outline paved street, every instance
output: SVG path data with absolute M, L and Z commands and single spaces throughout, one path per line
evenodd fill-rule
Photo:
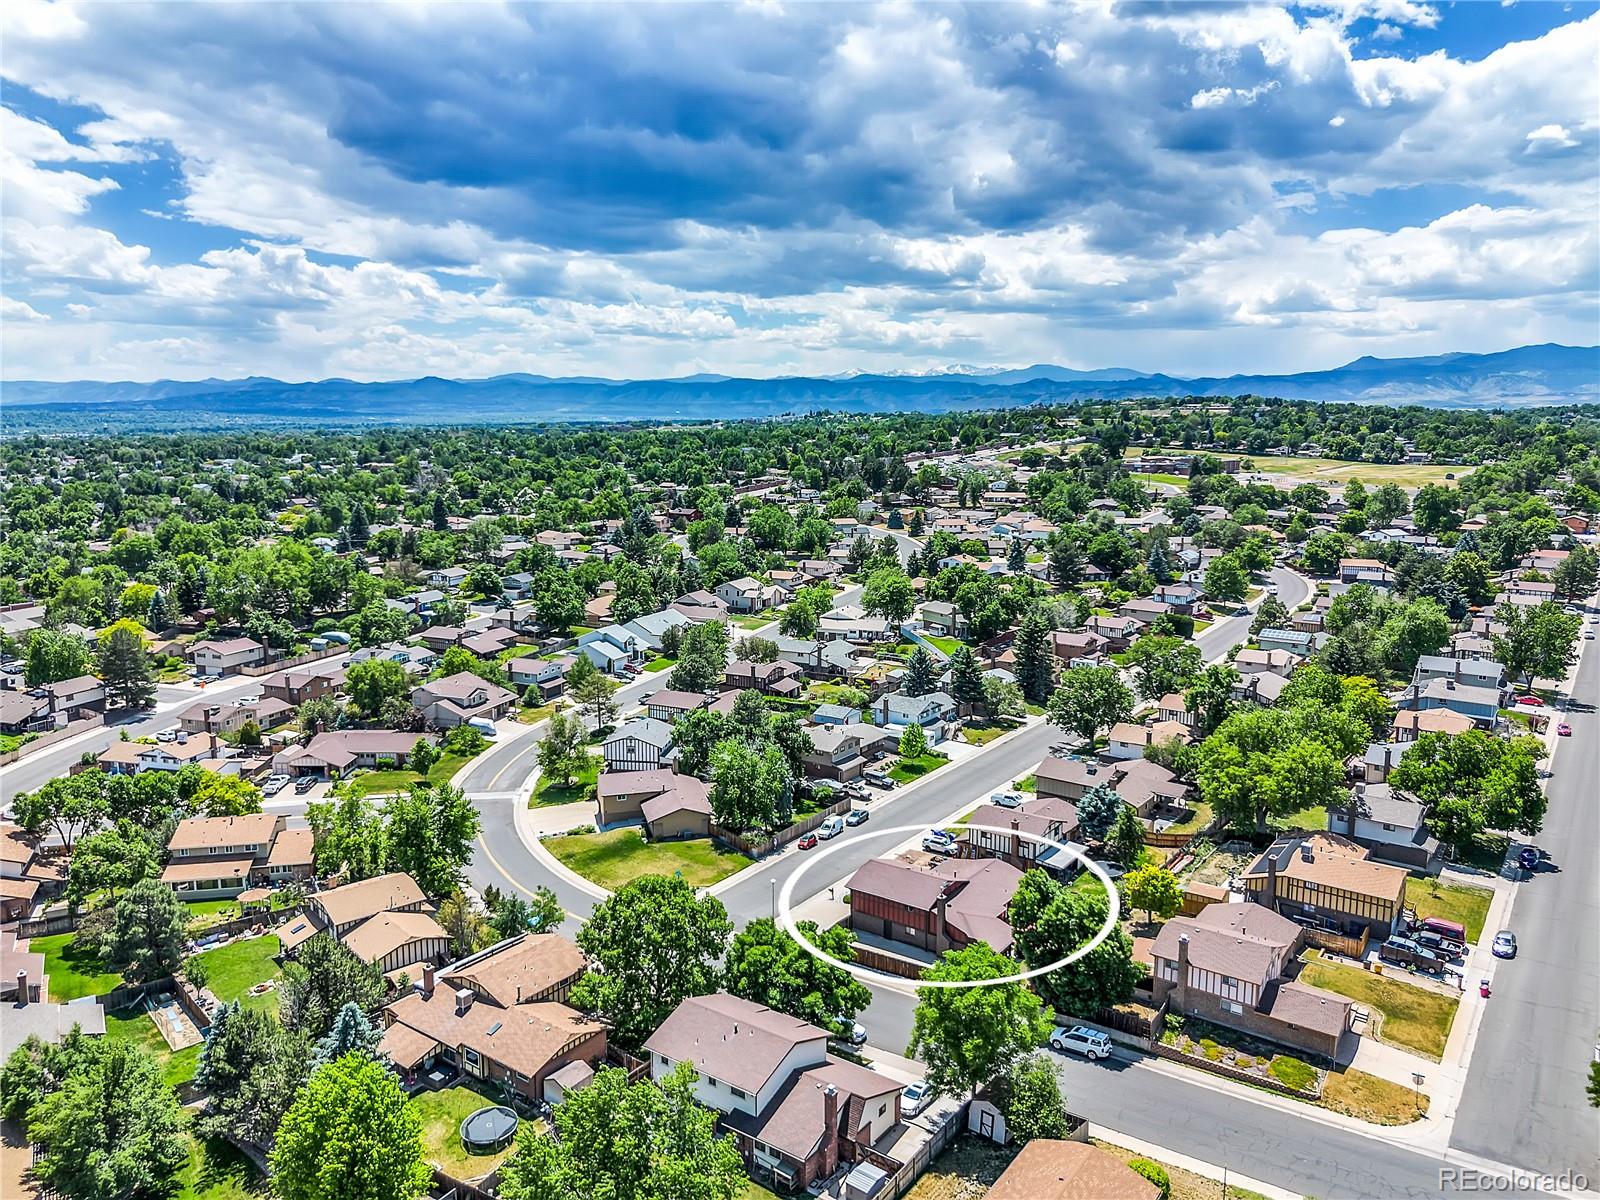
M 1587 1175 L 1591 1188 L 1600 1188 L 1600 1111 L 1588 1106 L 1584 1090 L 1593 1047 L 1600 1041 L 1600 878 L 1595 859 L 1600 846 L 1600 656 L 1593 643 L 1579 643 L 1589 649 L 1580 667 L 1569 715 L 1573 736 L 1557 740 L 1545 828 L 1536 841 L 1553 856 L 1550 866 L 1519 886 L 1509 922 L 1519 940 L 1519 957 L 1498 969 L 1458 1111 L 1451 1145 L 1539 1171 L 1575 1170 Z

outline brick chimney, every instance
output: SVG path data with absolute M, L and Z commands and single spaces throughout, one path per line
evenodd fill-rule
M 436 981 L 435 966 L 430 963 L 425 963 L 422 970 L 421 989 L 423 997 L 431 997 L 435 987 Z
M 823 1144 L 823 1163 L 820 1175 L 824 1177 L 831 1175 L 838 1165 L 839 1156 L 838 1105 L 839 1098 L 836 1086 L 830 1083 L 825 1088 L 823 1094 L 823 1117 L 825 1129 Z
M 1185 933 L 1180 935 L 1178 940 L 1177 959 L 1177 992 L 1178 1006 L 1180 1010 L 1186 1010 L 1188 997 L 1189 961 L 1189 935 Z
M 936 898 L 934 906 L 934 931 L 935 943 L 933 949 L 935 953 L 941 953 L 948 947 L 947 910 L 949 895 L 948 884 Z
M 1020 834 L 1020 822 L 1018 818 L 1012 817 L 1009 828 L 1013 831 L 1010 840 L 1010 854 L 1013 865 L 1021 866 L 1023 862 L 1021 849 L 1022 841 Z
M 1276 906 L 1277 878 L 1277 862 L 1275 853 L 1270 847 L 1267 853 L 1267 873 L 1265 886 L 1262 895 L 1263 902 L 1266 906 L 1275 910 Z

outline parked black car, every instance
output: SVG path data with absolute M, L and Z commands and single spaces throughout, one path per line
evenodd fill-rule
M 1380 947 L 1378 953 L 1380 960 L 1431 973 L 1442 973 L 1443 961 L 1439 956 L 1415 939 L 1397 936 L 1389 938 Z

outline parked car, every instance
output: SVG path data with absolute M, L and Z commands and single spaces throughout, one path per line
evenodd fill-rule
M 1532 707 L 1544 707 L 1545 703 L 1543 699 L 1535 695 L 1531 694 L 1517 697 L 1515 701 L 1517 705 Z
M 863 808 L 854 808 L 846 814 L 844 820 L 846 825 L 854 827 L 866 823 L 869 818 L 869 813 L 867 809 Z
M 1075 1026 L 1069 1029 L 1058 1027 L 1049 1036 L 1049 1045 L 1058 1051 L 1077 1053 L 1096 1061 L 1111 1056 L 1112 1046 L 1107 1034 L 1084 1026 Z
M 817 831 L 819 837 L 825 840 L 833 838 L 844 831 L 845 823 L 841 817 L 834 815 L 826 818 Z
M 895 781 L 885 772 L 877 770 L 868 770 L 863 773 L 863 778 L 868 785 L 886 790 L 891 789 L 895 786 Z
M 1455 960 L 1464 957 L 1465 948 L 1463 944 L 1429 931 L 1413 933 L 1413 940 L 1443 960 Z
M 1537 869 L 1544 855 L 1536 846 L 1524 846 L 1517 852 L 1517 859 L 1520 867 L 1531 872 Z
M 304 795 L 314 788 L 318 781 L 315 776 L 308 775 L 297 778 L 294 787 L 296 794 Z
M 1429 917 L 1412 924 L 1413 937 L 1420 932 L 1427 932 L 1437 935 L 1447 942 L 1451 942 L 1464 946 L 1467 941 L 1465 926 L 1459 922 L 1437 917 Z
M 948 855 L 953 853 L 955 848 L 955 840 L 941 831 L 934 831 L 924 835 L 921 844 L 923 850 L 931 853 Z
M 465 723 L 480 733 L 485 738 L 493 741 L 497 736 L 497 731 L 492 721 L 482 718 L 471 718 Z
M 290 776 L 282 774 L 275 774 L 268 777 L 264 782 L 261 789 L 264 795 L 271 796 L 275 795 L 289 785 L 291 781 Z
M 1432 973 L 1442 972 L 1442 961 L 1438 955 L 1412 938 L 1396 936 L 1388 939 L 1379 947 L 1378 954 L 1381 961 Z
M 1565 737 L 1571 736 L 1571 728 L 1568 722 L 1562 721 L 1557 726 L 1556 732 L 1558 736 Z
M 160 743 L 168 743 L 176 741 L 179 736 L 179 731 L 176 727 L 160 731 L 156 735 L 156 740 Z
M 816 847 L 819 843 L 819 839 L 816 833 L 808 833 L 800 838 L 798 842 L 798 848 L 803 851 Z
M 1494 956 L 1500 958 L 1511 959 L 1516 957 L 1518 948 L 1517 938 L 1511 930 L 1500 930 L 1494 937 L 1491 949 Z
M 919 1080 L 907 1085 L 902 1091 L 901 1098 L 901 1117 L 911 1117 L 917 1115 L 932 1100 L 932 1093 L 926 1080 Z
M 991 793 L 990 804 L 1005 808 L 1019 808 L 1023 802 L 1023 798 L 1019 793 L 1008 791 Z
M 868 1033 L 864 1026 L 859 1023 L 839 1016 L 834 1021 L 835 1029 L 847 1029 L 849 1033 L 838 1035 L 840 1040 L 846 1041 L 853 1046 L 863 1045 L 867 1041 Z

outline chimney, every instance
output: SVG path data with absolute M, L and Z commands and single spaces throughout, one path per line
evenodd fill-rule
M 423 965 L 421 984 L 421 990 L 424 997 L 431 997 L 436 984 L 435 967 L 430 962 Z
M 1269 848 L 1267 855 L 1267 874 L 1265 886 L 1262 895 L 1263 901 L 1267 907 L 1276 910 L 1277 874 L 1277 861 L 1276 854 Z
M 1348 836 L 1354 841 L 1356 834 L 1356 827 L 1358 812 L 1363 800 L 1365 788 L 1363 784 L 1358 784 L 1352 789 L 1346 811 Z
M 838 1089 L 831 1083 L 825 1087 L 823 1094 L 825 1132 L 824 1137 L 824 1159 L 821 1172 L 824 1177 L 831 1175 L 838 1165 L 839 1151 L 838 1120 Z
M 26 1006 L 30 1001 L 30 988 L 27 969 L 18 969 L 16 978 L 17 1003 L 19 1007 Z
M 1177 975 L 1178 1006 L 1180 1010 L 1187 1010 L 1189 967 L 1189 936 L 1186 932 L 1179 936 L 1178 942 Z
M 1014 816 L 1009 824 L 1013 832 L 1010 841 L 1010 851 L 1014 865 L 1020 865 L 1022 858 L 1020 830 L 1020 820 Z
M 934 912 L 934 931 L 935 943 L 932 948 L 935 953 L 942 953 L 944 949 L 948 947 L 947 924 L 946 912 L 948 901 L 948 887 L 940 892 L 935 901 Z

